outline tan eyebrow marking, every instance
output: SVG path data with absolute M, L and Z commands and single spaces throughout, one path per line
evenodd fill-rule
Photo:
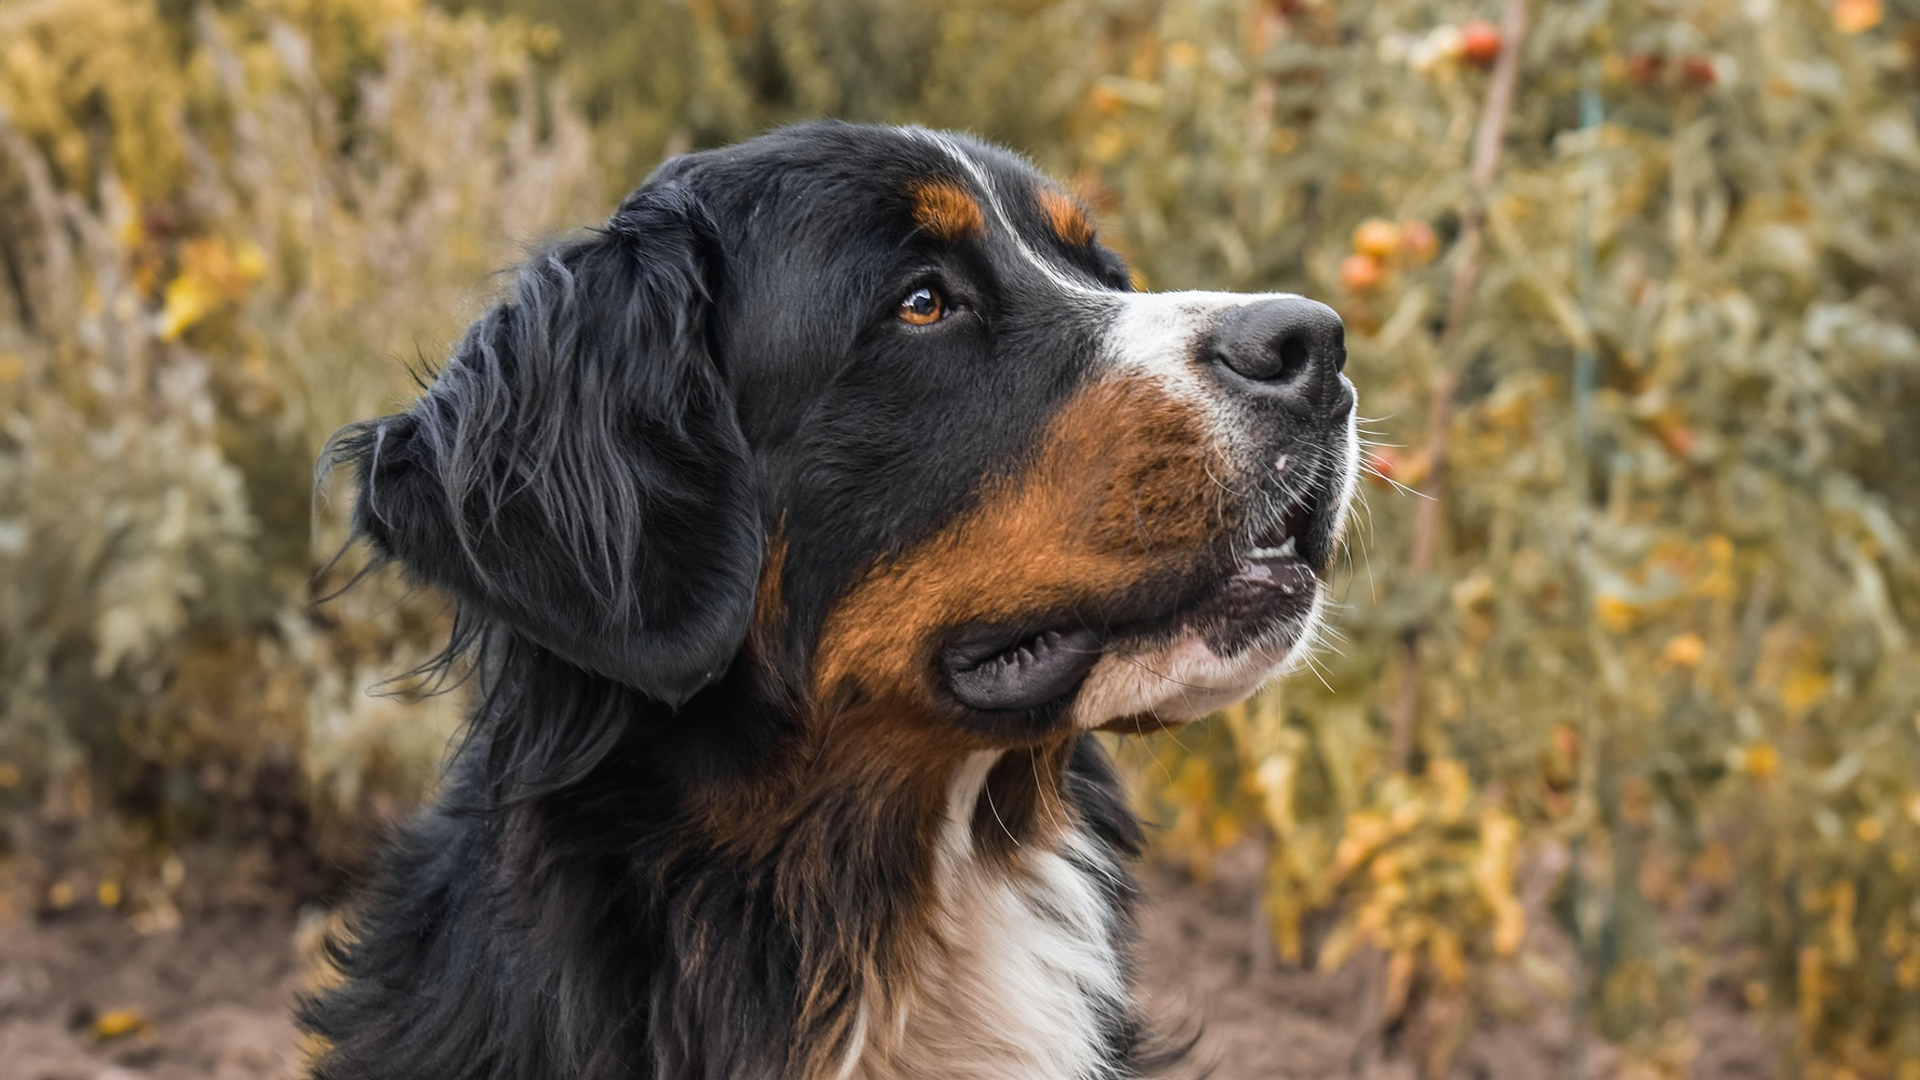
M 1042 187 L 1037 193 L 1039 204 L 1053 231 L 1063 241 L 1074 246 L 1087 246 L 1093 241 L 1094 229 L 1081 207 L 1067 195 L 1051 188 Z
M 910 185 L 908 193 L 913 201 L 912 211 L 914 220 L 921 229 L 935 238 L 950 242 L 966 239 L 976 239 L 984 235 L 986 227 L 984 210 L 973 195 L 957 184 L 948 180 L 922 180 Z

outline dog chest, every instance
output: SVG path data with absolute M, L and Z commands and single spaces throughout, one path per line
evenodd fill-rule
M 1017 849 L 1013 859 L 983 858 L 976 849 L 973 822 L 997 820 L 992 808 L 980 819 L 974 813 L 997 753 L 982 752 L 971 757 L 949 783 L 948 810 L 937 857 L 938 940 L 921 951 L 910 987 L 886 989 L 887 1002 L 862 1009 L 860 1050 L 843 1075 L 850 1080 L 1090 1080 L 1111 1075 L 1112 1022 L 1126 1010 L 1127 989 L 1117 916 L 1104 878 L 1117 873 L 1110 856 L 1076 828 L 1068 829 L 1046 849 L 1030 845 Z

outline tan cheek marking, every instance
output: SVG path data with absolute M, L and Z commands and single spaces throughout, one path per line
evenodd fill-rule
M 917 181 L 909 190 L 914 221 L 924 231 L 935 238 L 949 242 L 979 238 L 985 234 L 985 215 L 978 201 L 967 191 L 950 180 Z
M 1083 210 L 1067 195 L 1049 188 L 1041 188 L 1038 193 L 1038 199 L 1042 210 L 1055 234 L 1066 243 L 1073 246 L 1087 246 L 1093 241 L 1094 230 Z
M 1223 475 L 1201 416 L 1144 380 L 1118 380 L 1098 384 L 1068 403 L 1052 423 L 1030 468 L 984 492 L 975 510 L 894 562 L 875 569 L 830 612 L 817 651 L 813 681 L 817 700 L 824 703 L 856 686 L 865 695 L 889 697 L 898 709 L 924 704 L 929 641 L 942 628 L 977 620 L 1010 619 L 1117 594 L 1197 556 L 1220 525 L 1220 490 L 1212 477 Z

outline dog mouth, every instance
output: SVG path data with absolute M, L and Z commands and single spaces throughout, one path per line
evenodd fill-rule
M 1321 587 L 1321 569 L 1328 563 L 1332 538 L 1317 504 L 1303 500 L 1260 535 L 1222 580 L 1176 614 L 1170 636 L 1194 635 L 1220 656 L 1236 655 L 1260 644 L 1292 644 L 1272 641 L 1278 629 L 1303 624 L 1312 611 Z
M 938 666 L 951 697 L 971 710 L 996 713 L 1027 712 L 1065 701 L 1104 657 L 1117 648 L 1156 644 L 1194 636 L 1223 658 L 1256 647 L 1287 647 L 1308 620 L 1321 588 L 1321 569 L 1329 560 L 1332 527 L 1322 499 L 1303 498 L 1258 533 L 1237 557 L 1215 564 L 1212 572 L 1177 588 L 1171 606 L 1161 590 L 1159 604 L 1135 603 L 1136 611 L 1094 619 L 1061 620 L 1040 627 L 979 624 L 962 628 L 939 653 Z
M 1093 628 L 1054 628 L 1008 640 L 1006 631 L 983 627 L 957 637 L 942 653 L 941 664 L 951 695 L 971 709 L 990 712 L 1026 711 L 1060 699 L 1076 689 L 1104 653 L 1105 635 Z

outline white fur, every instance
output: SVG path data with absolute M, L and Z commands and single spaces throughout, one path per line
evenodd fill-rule
M 868 1031 L 863 1050 L 844 1075 L 849 1080 L 1094 1080 L 1109 1075 L 1102 1063 L 1101 1017 L 1127 1000 L 1118 932 L 1096 876 L 1118 871 L 1092 841 L 1070 826 L 1055 849 L 1021 847 L 1012 860 L 982 860 L 976 848 L 972 822 L 999 751 L 974 753 L 949 781 L 946 816 L 936 856 L 940 942 L 925 951 L 912 988 L 891 991 L 894 1015 L 887 1032 Z

